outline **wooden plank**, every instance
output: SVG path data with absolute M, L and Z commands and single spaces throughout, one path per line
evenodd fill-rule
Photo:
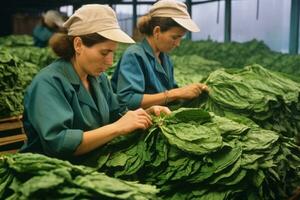
M 27 138 L 25 134 L 19 134 L 17 135 L 9 136 L 5 137 L 1 137 L 0 140 L 0 146 L 1 146 L 14 143 L 19 142 L 26 140 L 26 138 Z
M 4 118 L 0 119 L 0 131 L 12 130 L 13 129 L 23 128 L 22 115 L 18 115 L 20 116 L 14 116 L 6 118 Z M 24 131 L 20 132 L 23 133 L 23 132 Z
M 18 115 L 20 116 L 16 116 L 5 118 L 0 119 L 0 147 L 5 151 L 1 151 L 0 154 L 10 153 L 14 153 L 18 151 L 17 146 L 17 144 L 21 144 L 21 142 L 24 142 L 27 138 L 24 132 L 22 119 L 22 115 Z
M 13 122 L 8 122 L 0 123 L 0 131 L 10 130 L 14 129 L 23 128 L 23 124 L 22 121 L 11 121 Z
M 4 122 L 16 120 L 21 120 L 22 119 L 22 115 L 17 115 L 19 116 L 13 116 L 5 118 L 1 118 L 0 121 L 0 122 Z

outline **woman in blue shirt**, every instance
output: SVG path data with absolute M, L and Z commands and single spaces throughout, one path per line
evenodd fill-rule
M 137 129 L 147 129 L 152 123 L 149 113 L 160 114 L 160 112 L 171 113 L 168 108 L 160 106 L 155 106 L 146 110 L 140 109 L 133 111 L 129 111 L 125 113 L 125 109 L 120 107 L 116 97 L 104 72 L 113 63 L 113 55 L 117 47 L 117 42 L 130 43 L 134 42 L 128 35 L 121 31 L 114 11 L 108 6 L 92 4 L 83 6 L 74 13 L 63 26 L 68 30 L 68 34 L 58 34 L 53 37 L 51 43 L 53 49 L 61 58 L 57 60 L 44 69 L 35 77 L 30 85 L 27 89 L 24 102 L 24 126 L 28 139 L 24 146 L 22 147 L 21 152 L 36 152 L 60 158 L 72 159 L 79 155 L 83 155 L 90 152 L 108 142 L 118 136 L 130 133 Z
M 124 53 L 116 68 L 111 80 L 113 89 L 117 92 L 120 103 L 132 109 L 140 107 L 147 108 L 153 105 L 165 105 L 176 100 L 189 100 L 198 97 L 204 91 L 209 91 L 206 85 L 199 83 L 192 84 L 179 89 L 174 78 L 173 66 L 168 55 L 166 53 L 179 46 L 181 39 L 187 31 L 191 31 L 195 32 L 200 30 L 192 20 L 189 15 L 185 4 L 174 0 L 161 0 L 154 4 L 147 15 L 141 17 L 138 23 L 138 28 L 141 33 L 145 35 L 145 39 L 139 44 L 135 44 L 129 47 Z
M 58 11 L 52 10 L 50 10 L 43 14 L 42 19 L 40 24 L 36 25 L 33 31 L 33 33 L 34 45 L 38 47 L 44 47 L 48 46 L 48 43 L 53 34 L 57 32 L 62 32 L 64 31 L 62 27 L 64 21 L 62 16 Z

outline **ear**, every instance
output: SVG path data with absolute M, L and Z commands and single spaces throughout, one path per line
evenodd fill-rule
M 154 38 L 157 38 L 158 36 L 161 32 L 160 26 L 155 26 L 153 30 L 153 34 Z
M 80 37 L 75 37 L 73 41 L 73 43 L 74 49 L 76 53 L 80 53 L 82 51 L 83 45 L 82 41 Z

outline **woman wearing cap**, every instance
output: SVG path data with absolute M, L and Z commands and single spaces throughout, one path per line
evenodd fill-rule
M 43 14 L 42 18 L 41 23 L 36 26 L 33 31 L 33 37 L 35 46 L 41 47 L 45 47 L 48 46 L 48 42 L 51 37 L 55 32 L 59 32 L 63 31 L 62 27 L 63 21 L 64 23 L 62 15 L 57 11 L 53 10 L 50 10 Z
M 176 100 L 189 100 L 198 97 L 204 91 L 208 90 L 206 85 L 199 83 L 192 84 L 179 89 L 174 79 L 173 66 L 170 59 L 166 53 L 179 46 L 181 39 L 187 31 L 195 32 L 200 30 L 192 20 L 189 15 L 185 4 L 174 0 L 160 0 L 152 6 L 148 15 L 141 17 L 138 22 L 138 30 L 145 35 L 145 39 L 141 43 L 130 46 L 124 53 L 116 68 L 111 80 L 113 89 L 117 92 L 120 104 L 124 104 L 129 108 L 134 109 L 140 107 L 147 108 L 153 105 L 165 105 Z
M 130 43 L 135 42 L 120 29 L 114 11 L 108 6 L 93 4 L 83 6 L 79 9 L 64 23 L 64 27 L 68 30 L 68 34 L 56 34 L 51 41 L 52 49 L 62 58 L 55 61 L 47 67 L 40 71 L 26 91 L 24 102 L 24 126 L 28 139 L 25 145 L 21 148 L 21 152 L 37 152 L 52 156 L 71 159 L 79 155 L 85 154 L 101 146 L 116 137 L 122 135 L 127 134 L 137 129 L 147 129 L 152 123 L 149 113 L 159 114 L 163 112 L 168 114 L 170 111 L 167 107 L 155 106 L 147 110 L 140 109 L 126 112 L 119 105 L 116 97 L 112 91 L 109 81 L 103 72 L 113 63 L 113 54 L 117 47 L 117 42 Z

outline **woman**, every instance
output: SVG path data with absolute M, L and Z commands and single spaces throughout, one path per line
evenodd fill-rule
M 130 37 L 120 30 L 115 13 L 110 7 L 102 5 L 91 4 L 83 6 L 79 9 L 64 23 L 64 27 L 68 30 L 68 35 L 63 34 L 56 35 L 51 42 L 53 49 L 61 58 L 57 60 L 42 70 L 33 80 L 31 84 L 27 89 L 24 102 L 24 127 L 29 140 L 25 143 L 20 152 L 36 152 L 56 157 L 71 159 L 77 156 L 86 154 L 112 140 L 113 138 L 130 133 L 135 130 L 148 128 L 152 123 L 149 113 L 160 114 L 160 112 L 171 113 L 167 107 L 155 106 L 146 110 L 140 109 L 133 111 L 124 112 L 125 110 L 120 107 L 107 78 L 103 72 L 113 63 L 113 55 L 117 47 L 117 42 L 131 43 L 135 42 Z
M 49 10 L 44 14 L 42 15 L 42 19 L 40 24 L 36 25 L 36 26 L 33 31 L 33 33 L 34 45 L 38 47 L 44 47 L 48 46 L 48 43 L 52 35 L 57 32 L 63 32 L 63 30 L 62 26 L 64 22 L 62 15 L 57 11 L 53 10 Z
M 174 0 L 161 0 L 154 4 L 151 8 L 149 13 L 141 18 L 138 23 L 138 30 L 145 35 L 145 39 L 139 44 L 133 45 L 126 50 L 118 64 L 111 81 L 113 89 L 117 92 L 120 103 L 125 105 L 132 110 L 139 107 L 147 108 L 153 105 L 165 105 L 176 100 L 190 100 L 199 96 L 204 91 L 209 91 L 206 85 L 199 83 L 192 84 L 179 89 L 174 79 L 173 66 L 170 59 L 166 53 L 179 46 L 181 40 L 187 31 L 191 31 L 195 32 L 200 30 L 192 20 L 189 15 L 185 4 Z

